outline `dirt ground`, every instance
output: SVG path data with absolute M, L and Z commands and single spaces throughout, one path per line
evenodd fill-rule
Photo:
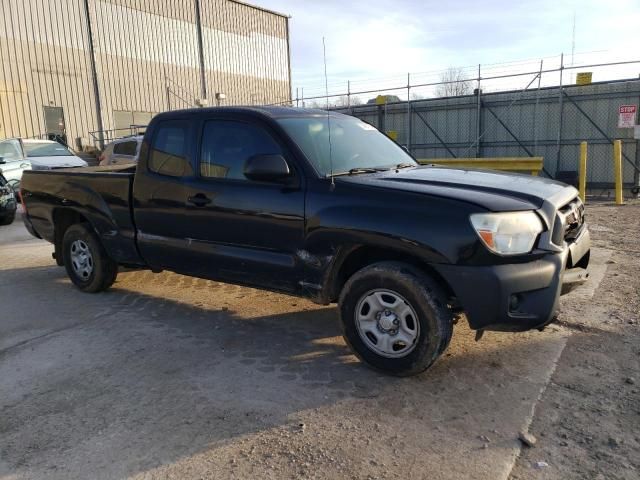
M 568 296 L 563 300 L 558 323 L 571 333 L 556 369 L 536 409 L 530 431 L 540 440 L 534 448 L 523 450 L 511 475 L 511 479 L 640 479 L 640 204 L 637 200 L 619 208 L 609 203 L 588 205 L 587 213 L 594 246 L 610 252 L 606 274 L 591 300 L 584 303 L 580 296 Z M 548 467 L 535 467 L 541 461 L 547 463 Z
M 51 245 L 30 238 L 18 221 L 0 232 L 0 479 L 170 478 L 465 479 L 640 479 L 640 274 L 640 202 L 620 207 L 604 204 L 588 205 L 593 245 L 592 279 L 587 285 L 563 298 L 559 320 L 544 331 L 513 334 L 488 332 L 479 343 L 463 322 L 456 326 L 449 352 L 425 374 L 401 380 L 373 372 L 353 358 L 340 337 L 335 307 L 321 307 L 296 298 L 166 273 L 124 272 L 110 291 L 92 296 L 78 292 L 51 258 Z M 524 447 L 517 434 L 526 429 L 538 438 L 534 448 Z

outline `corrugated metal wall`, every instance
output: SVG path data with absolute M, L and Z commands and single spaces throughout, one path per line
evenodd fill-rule
M 640 101 L 640 80 L 629 80 L 583 86 L 566 86 L 561 104 L 559 88 L 553 87 L 521 92 L 490 93 L 481 95 L 481 104 L 479 109 L 477 95 L 411 101 L 411 116 L 409 121 L 406 101 L 385 106 L 365 105 L 337 110 L 359 117 L 385 132 L 396 131 L 399 144 L 406 144 L 408 123 L 411 124 L 411 152 L 418 158 L 476 157 L 476 153 L 481 157 L 543 156 L 546 171 L 554 176 L 557 171 L 577 171 L 580 141 L 587 141 L 589 146 L 588 180 L 591 185 L 609 186 L 614 180 L 612 162 L 612 139 L 623 139 L 623 171 L 625 184 L 634 182 L 634 164 L 640 160 L 637 141 L 633 139 L 633 129 L 618 129 L 618 106 L 628 104 L 637 105 Z
M 222 0 L 202 1 L 203 42 L 208 85 L 216 88 L 208 95 L 213 98 L 215 92 L 222 92 L 231 97 L 233 103 L 253 105 L 284 102 L 290 100 L 290 92 L 288 58 L 288 38 L 287 23 L 282 18 L 265 11 L 239 3 Z M 220 45 L 226 55 L 215 55 Z
M 92 32 L 104 130 L 120 127 L 128 121 L 147 120 L 155 113 L 171 109 L 193 107 L 201 96 L 200 66 L 197 33 L 195 0 L 87 0 L 89 23 L 86 15 L 85 0 L 0 0 L 0 138 L 16 136 L 28 137 L 48 133 L 45 120 L 45 106 L 63 107 L 66 135 L 70 145 L 77 148 L 81 138 L 83 144 L 94 144 L 88 132 L 98 130 L 89 44 L 89 24 Z M 215 93 L 224 93 L 226 97 L 222 104 L 257 104 L 281 102 L 290 99 L 290 90 L 287 18 L 252 6 L 229 0 L 200 0 L 206 87 L 210 104 L 215 104 Z
M 83 20 L 83 0 L 66 0 L 51 2 L 44 0 L 2 0 L 0 27 L 0 137 L 27 136 L 45 133 L 45 106 L 63 106 L 67 131 L 79 136 L 86 136 L 88 131 L 95 129 L 94 94 L 91 85 L 88 51 L 86 47 L 86 26 Z

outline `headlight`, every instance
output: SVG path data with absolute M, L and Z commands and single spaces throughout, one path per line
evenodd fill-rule
M 471 214 L 470 219 L 473 226 L 481 240 L 491 251 L 503 255 L 514 255 L 527 253 L 531 251 L 537 237 L 543 230 L 542 222 L 534 211 L 521 211 L 519 212 L 487 213 Z

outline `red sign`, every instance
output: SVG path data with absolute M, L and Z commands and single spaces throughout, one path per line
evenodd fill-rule
M 635 120 L 637 109 L 637 105 L 620 105 L 619 109 L 618 128 L 633 128 L 635 125 Z

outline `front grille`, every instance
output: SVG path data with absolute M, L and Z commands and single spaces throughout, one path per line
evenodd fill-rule
M 557 213 L 553 232 L 552 241 L 555 245 L 562 246 L 564 242 L 570 243 L 576 239 L 581 232 L 584 224 L 584 205 L 578 196 L 570 202 L 559 209 Z

